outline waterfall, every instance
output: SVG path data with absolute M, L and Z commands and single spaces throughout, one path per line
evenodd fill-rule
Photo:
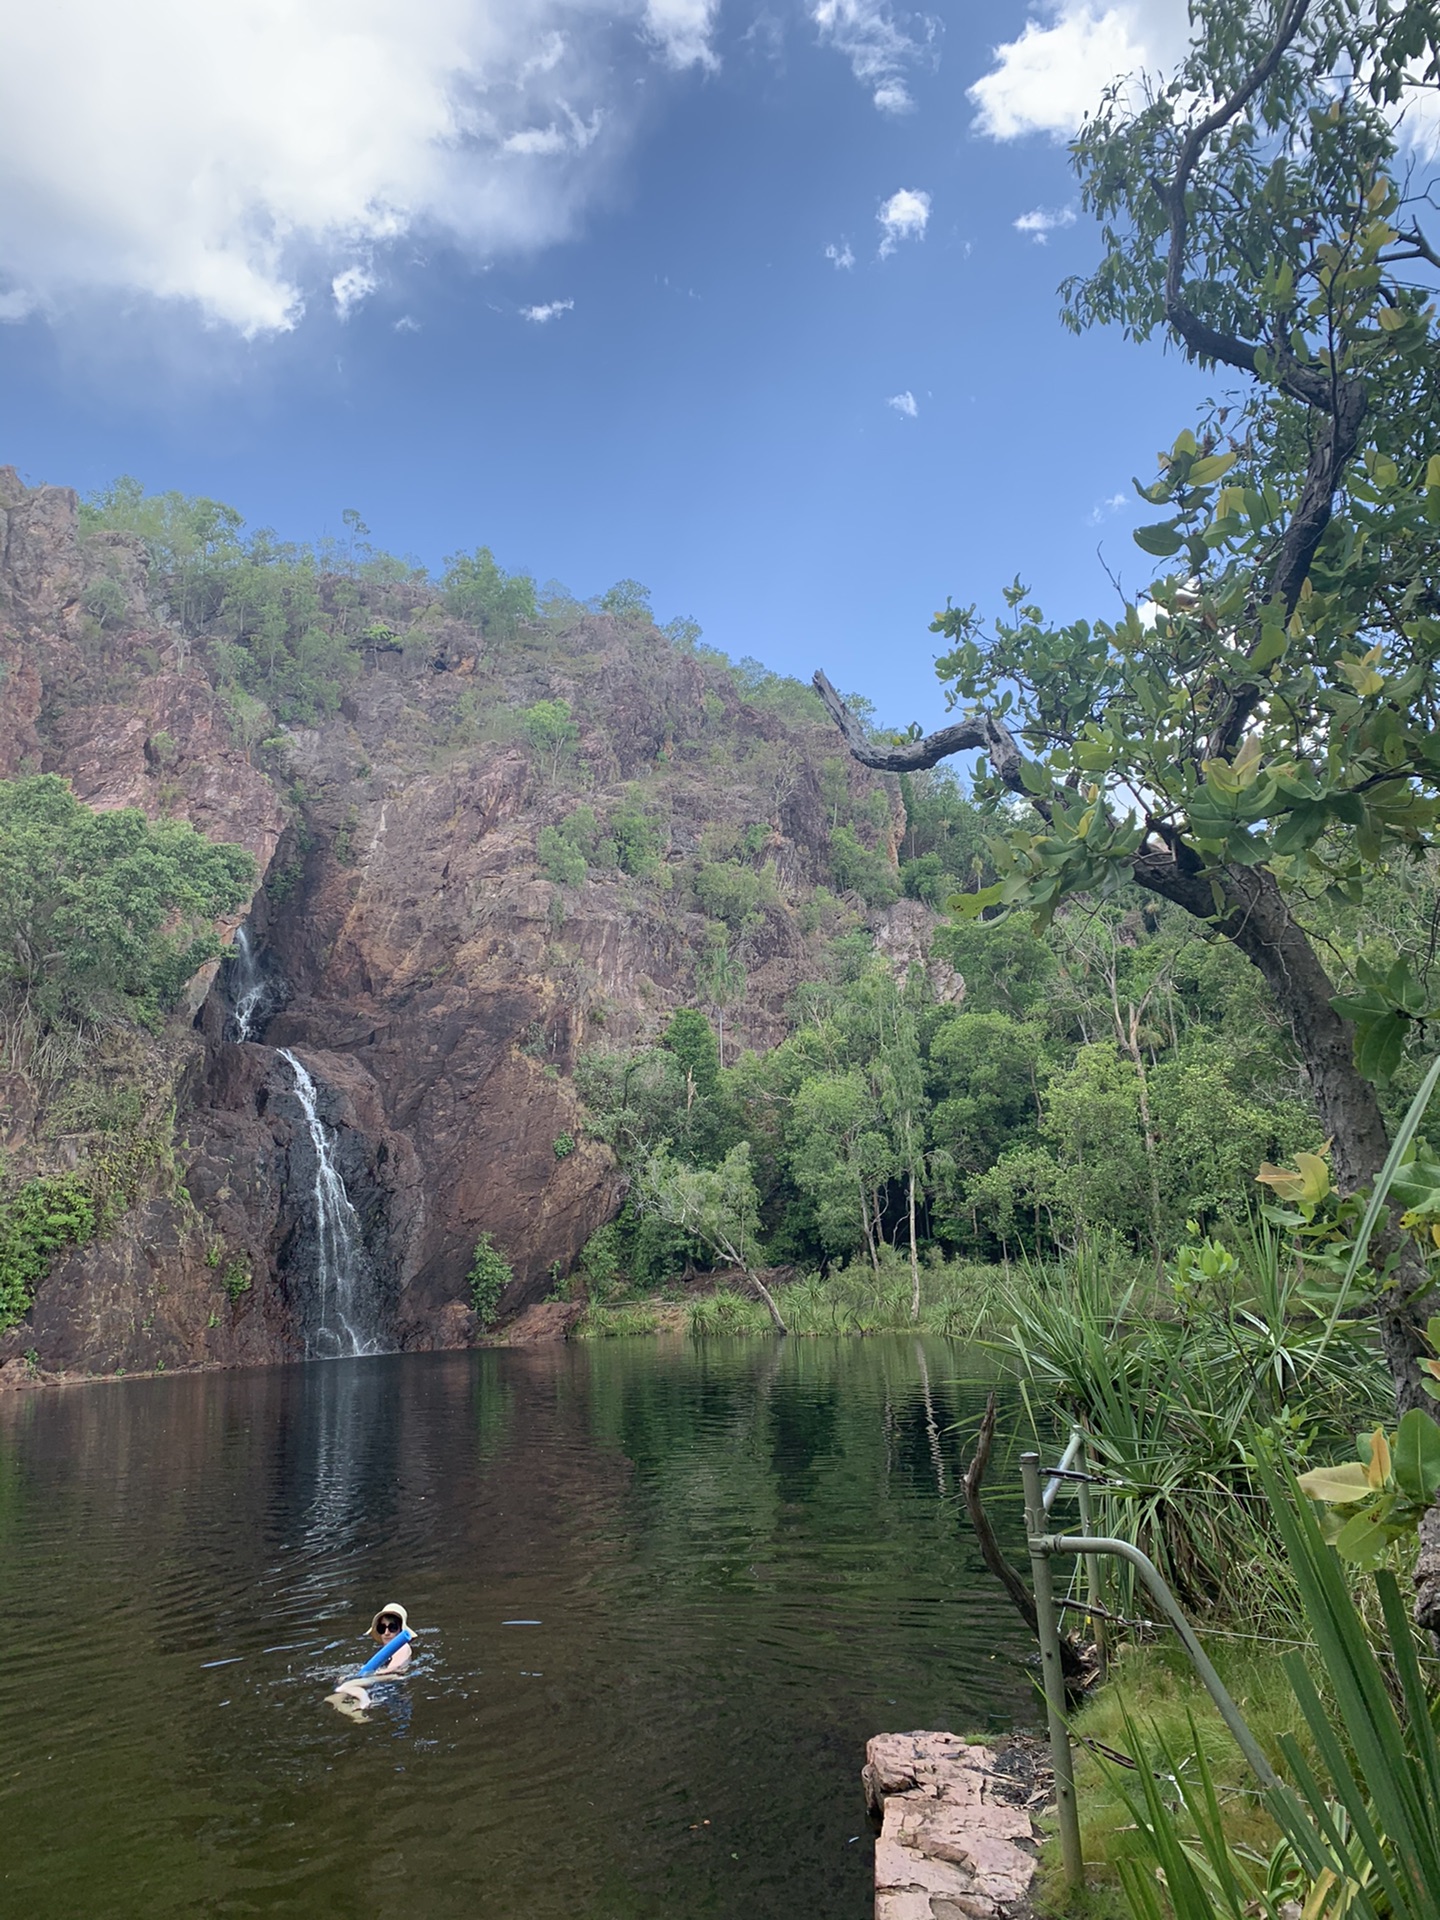
M 277 1050 L 291 1067 L 315 1156 L 313 1197 L 316 1256 L 316 1289 L 311 1309 L 306 1315 L 306 1358 L 370 1355 L 384 1350 L 380 1328 L 380 1292 L 366 1252 L 360 1222 L 335 1161 L 334 1133 L 319 1117 L 316 1085 L 311 1075 L 291 1051 L 283 1048 Z
M 229 966 L 229 985 L 231 997 L 231 1029 L 233 1038 L 239 1042 L 250 1041 L 258 1030 L 269 1007 L 271 996 L 268 982 L 260 969 L 255 949 L 245 928 L 241 926 L 236 929 Z

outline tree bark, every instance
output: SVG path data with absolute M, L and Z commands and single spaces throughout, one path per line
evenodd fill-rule
M 1432 1505 L 1422 1517 L 1419 1530 L 1420 1550 L 1413 1577 L 1416 1595 L 1415 1618 L 1420 1626 L 1429 1632 L 1440 1646 L 1440 1505 Z

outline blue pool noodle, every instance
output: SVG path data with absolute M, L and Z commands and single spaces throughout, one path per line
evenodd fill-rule
M 368 1677 L 393 1656 L 399 1646 L 413 1641 L 414 1635 L 410 1629 L 405 1628 L 382 1647 L 360 1668 L 356 1678 Z

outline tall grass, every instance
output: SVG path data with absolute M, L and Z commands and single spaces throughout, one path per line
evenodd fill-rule
M 1109 1265 L 1083 1251 L 1061 1269 L 1028 1273 L 1006 1293 L 1003 1310 L 1011 1325 L 1004 1340 L 1042 1446 L 1057 1445 L 1074 1421 L 1085 1427 L 1101 1484 L 1095 1491 L 1096 1530 L 1132 1541 L 1153 1558 L 1186 1608 L 1200 1612 L 1293 1617 L 1297 1601 L 1255 1464 L 1257 1436 L 1267 1437 L 1295 1467 L 1307 1464 L 1310 1451 L 1383 1416 L 1389 1405 L 1389 1379 L 1370 1328 L 1348 1321 L 1331 1329 L 1303 1294 L 1300 1276 L 1273 1235 L 1257 1231 L 1242 1261 L 1212 1256 L 1163 1287 L 1135 1281 L 1117 1291 Z M 1132 1576 L 1120 1575 L 1126 1606 L 1138 1604 Z
M 1273 1920 L 1431 1920 L 1440 1906 L 1440 1750 L 1436 1698 L 1417 1657 L 1413 1628 L 1392 1571 L 1378 1573 L 1374 1588 L 1385 1626 L 1386 1656 L 1377 1657 L 1340 1565 L 1306 1505 L 1292 1506 L 1272 1474 L 1262 1471 L 1314 1648 L 1309 1663 L 1293 1650 L 1281 1662 L 1303 1738 L 1284 1732 L 1277 1741 L 1288 1778 L 1262 1796 L 1279 1843 L 1267 1854 L 1238 1845 L 1209 1760 L 1193 1738 L 1190 1754 L 1155 1730 L 1149 1755 L 1121 1788 L 1133 1821 L 1135 1848 L 1117 1863 L 1129 1907 L 1136 1920 Z M 1132 1753 L 1141 1751 L 1147 1731 L 1131 1718 L 1125 1731 Z
M 918 1331 L 971 1340 L 992 1325 L 992 1315 L 1004 1289 L 1003 1270 L 975 1263 L 953 1262 L 921 1269 L 921 1316 L 912 1319 L 912 1284 L 908 1260 L 883 1260 L 878 1276 L 869 1264 L 855 1263 L 824 1276 L 813 1274 L 775 1289 L 777 1302 L 792 1336 L 861 1335 L 895 1331 Z M 695 1338 L 769 1335 L 773 1328 L 761 1303 L 725 1288 L 691 1300 L 687 1309 L 687 1330 Z

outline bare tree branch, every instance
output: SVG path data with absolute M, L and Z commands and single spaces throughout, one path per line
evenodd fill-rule
M 996 1396 L 993 1389 L 989 1395 L 972 1459 L 964 1477 L 963 1488 L 966 1507 L 986 1568 L 997 1578 L 1032 1633 L 1038 1635 L 1038 1623 L 1032 1594 L 1019 1574 L 1004 1555 L 983 1504 L 981 1489 L 991 1454 L 996 1424 Z M 1070 1638 L 1063 1634 L 1060 1638 L 1061 1665 L 1067 1679 L 1078 1679 L 1085 1673 L 1084 1665 Z
M 853 757 L 862 764 L 879 770 L 899 773 L 926 770 L 958 752 L 974 749 L 985 751 L 1002 782 L 1016 792 L 1025 792 L 1020 776 L 1021 755 L 1012 734 L 1000 721 L 986 714 L 973 715 L 917 740 L 891 744 L 871 739 L 859 719 L 851 713 L 823 670 L 815 671 L 813 685 L 841 733 Z

